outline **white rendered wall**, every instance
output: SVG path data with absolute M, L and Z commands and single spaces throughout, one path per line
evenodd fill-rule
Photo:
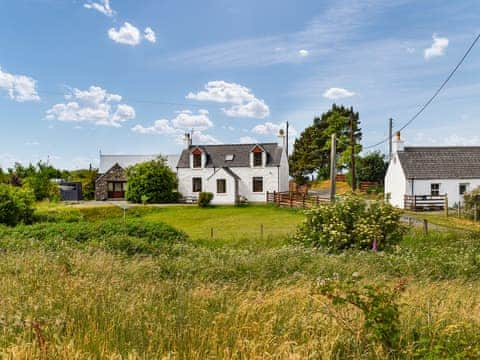
M 285 151 L 283 151 L 282 154 L 280 165 L 280 170 L 279 187 L 277 191 L 284 192 L 289 191 L 289 165 L 287 156 Z
M 211 204 L 218 205 L 235 204 L 235 179 L 223 169 L 217 169 L 214 175 L 210 177 L 207 181 L 205 185 L 205 191 L 213 193 L 214 197 Z M 226 179 L 226 193 L 217 193 L 217 179 Z
M 463 203 L 463 196 L 461 196 L 459 192 L 459 188 L 460 184 L 470 184 L 467 188 L 467 192 L 475 189 L 480 187 L 480 179 L 436 179 L 431 179 L 427 180 L 413 180 L 413 190 L 415 195 L 431 195 L 431 184 L 440 184 L 440 195 L 447 195 L 448 197 L 449 206 L 453 206 L 454 204 Z
M 404 208 L 404 196 L 409 193 L 407 187 L 407 182 L 397 154 L 394 154 L 392 159 L 390 162 L 385 178 L 385 194 L 389 199 L 390 204 L 400 208 Z
M 260 167 L 256 168 L 240 167 L 232 167 L 231 170 L 241 178 L 238 181 L 238 194 L 245 197 L 251 202 L 266 202 L 266 192 L 279 191 L 279 183 L 281 167 Z M 197 177 L 202 178 L 202 191 L 212 191 L 215 195 L 216 189 L 216 180 L 214 181 L 215 191 L 208 190 L 212 189 L 207 182 L 207 178 L 212 176 L 212 181 L 215 177 L 213 168 L 196 169 L 186 168 L 179 168 L 177 172 L 178 184 L 178 191 L 184 196 L 197 196 L 198 193 L 192 193 L 192 178 Z M 253 192 L 253 177 L 263 177 L 263 192 Z M 234 187 L 227 183 L 227 192 L 232 195 L 230 204 L 234 204 Z M 287 176 L 286 185 L 281 186 L 288 186 L 288 178 Z M 288 174 L 288 168 L 283 174 Z M 226 173 L 224 179 L 228 179 Z

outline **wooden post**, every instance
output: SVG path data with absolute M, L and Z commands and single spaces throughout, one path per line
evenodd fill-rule
M 428 221 L 429 220 L 425 219 L 423 221 L 424 234 L 427 235 L 428 235 Z
M 316 195 L 315 200 L 316 202 L 315 203 L 318 208 L 319 205 L 319 197 L 320 196 Z
M 330 200 L 333 204 L 335 202 L 336 188 L 336 134 L 332 134 L 331 139 L 331 147 L 330 162 L 331 160 L 330 169 Z
M 391 117 L 389 120 L 389 163 L 392 159 L 392 148 L 393 130 L 393 120 Z
M 212 226 L 211 231 L 211 235 L 210 233 L 212 240 L 214 236 L 214 230 Z
M 261 240 L 263 240 L 264 234 L 264 228 L 263 224 L 261 224 L 260 229 L 260 236 Z
M 303 194 L 302 197 L 302 207 L 305 208 L 305 194 Z
M 292 204 L 292 193 L 290 193 L 289 196 L 289 203 L 291 209 L 293 205 Z
M 416 197 L 417 196 L 413 195 L 413 209 L 411 210 L 416 211 Z
M 445 205 L 444 203 L 445 209 L 445 214 L 448 219 L 449 215 L 449 211 L 448 196 L 445 196 Z
M 477 222 L 478 218 L 477 205 L 475 202 L 474 207 L 474 221 Z

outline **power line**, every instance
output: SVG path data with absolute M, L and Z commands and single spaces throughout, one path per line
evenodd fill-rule
M 460 67 L 469 54 L 480 38 L 480 34 L 478 34 L 470 46 L 455 67 L 450 73 L 440 86 L 435 92 L 413 117 L 408 121 L 399 129 L 396 131 L 401 131 L 408 127 L 412 122 L 416 120 L 433 101 L 443 89 Z M 376 147 L 390 140 L 390 136 L 385 139 L 377 143 L 363 148 L 364 150 Z

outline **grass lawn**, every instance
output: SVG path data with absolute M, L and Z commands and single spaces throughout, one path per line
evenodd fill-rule
M 148 221 L 162 221 L 176 228 L 185 231 L 193 240 L 210 239 L 213 227 L 213 242 L 233 242 L 244 239 L 253 240 L 260 240 L 262 224 L 264 240 L 276 241 L 281 240 L 294 233 L 296 226 L 304 219 L 301 211 L 277 208 L 270 206 L 258 206 L 243 207 L 221 206 L 209 208 L 189 207 L 174 207 L 158 208 L 142 217 Z
M 397 247 L 387 252 L 355 251 L 333 254 L 292 243 L 287 239 L 304 216 L 299 212 L 265 206 L 200 208 L 194 207 L 140 207 L 127 210 L 127 223 L 123 223 L 123 211 L 116 207 L 84 207 L 77 208 L 41 204 L 38 224 L 13 228 L 0 227 L 0 358 L 11 359 L 386 359 L 480 359 L 480 238 L 474 234 L 431 231 L 428 237 L 412 230 Z M 332 278 L 345 283 L 354 279 L 353 288 L 359 290 L 370 285 L 378 294 L 387 289 L 397 289 L 394 300 L 399 308 L 398 329 L 400 346 L 392 350 L 384 347 L 366 330 L 363 314 L 359 309 L 343 303 L 335 304 L 318 290 L 319 284 Z M 259 238 L 260 224 L 265 224 L 264 241 Z M 210 229 L 214 226 L 214 238 L 210 239 Z M 176 231 L 166 223 L 184 231 Z

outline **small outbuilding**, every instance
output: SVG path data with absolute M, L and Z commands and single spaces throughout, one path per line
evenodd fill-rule
M 465 193 L 480 187 L 480 146 L 427 147 L 406 147 L 398 132 L 393 142 L 392 155 L 385 179 L 385 193 L 391 204 L 397 207 L 417 210 L 421 207 L 426 208 L 435 208 L 458 205 L 463 203 L 463 197 Z
M 59 185 L 60 193 L 60 197 L 61 201 L 81 201 L 82 199 L 82 183 L 80 182 L 60 182 Z

